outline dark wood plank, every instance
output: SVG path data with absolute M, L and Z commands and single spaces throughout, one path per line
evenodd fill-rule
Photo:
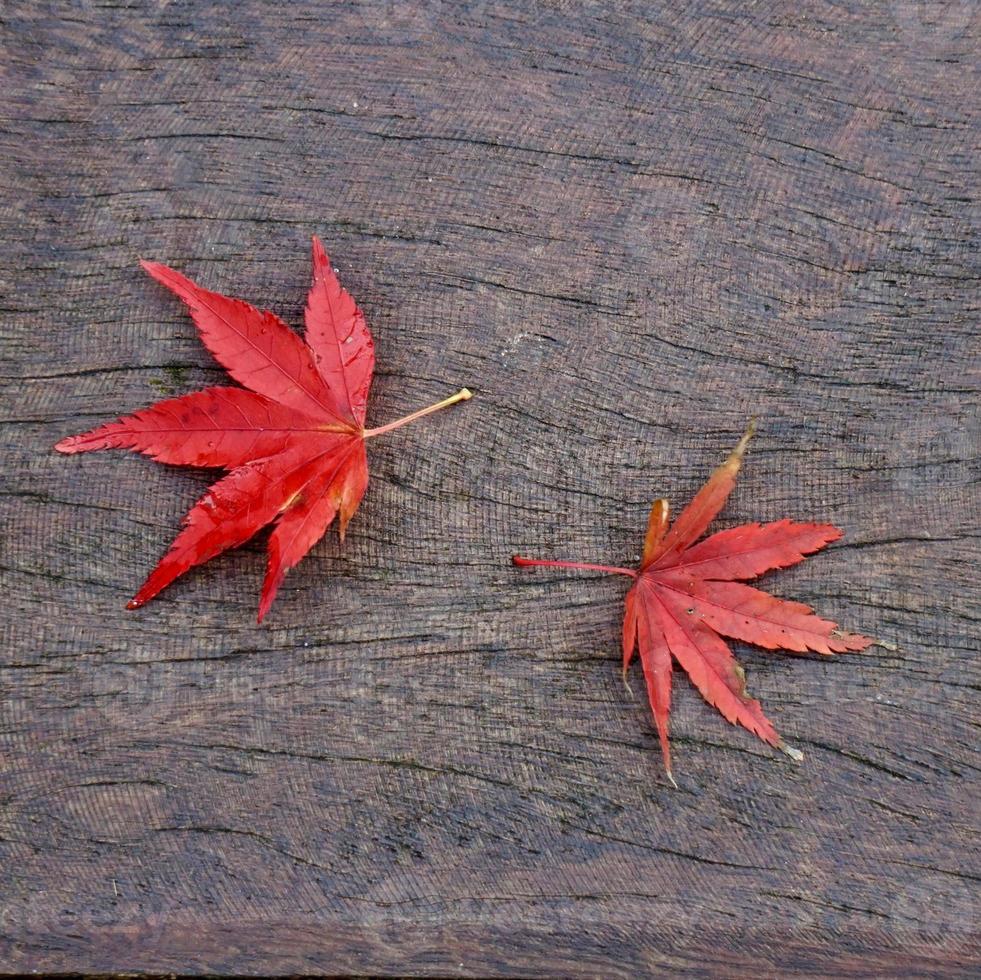
M 978 969 L 977 586 L 978 20 L 974 3 L 632 3 L 176 3 L 11 3 L 2 12 L 0 263 L 3 449 L 0 776 L 0 967 L 6 970 L 553 975 L 966 975 Z M 371 319 L 380 359 L 371 419 L 377 425 L 469 384 L 478 399 L 372 444 L 373 485 L 342 549 L 332 534 L 291 575 L 265 627 L 253 626 L 263 560 L 260 540 L 189 575 L 138 614 L 122 610 L 209 476 L 119 454 L 63 459 L 50 450 L 59 438 L 158 398 L 222 380 L 179 305 L 138 271 L 137 257 L 153 257 L 300 322 L 311 233 L 319 234 Z M 637 679 L 627 696 L 616 663 L 621 582 L 511 569 L 512 551 L 628 562 L 637 553 L 649 501 L 659 493 L 683 503 L 755 413 L 761 429 L 724 519 L 831 519 L 846 529 L 846 541 L 771 584 L 849 625 L 895 641 L 899 649 L 825 661 L 740 650 L 754 692 L 807 761 L 799 768 L 725 723 L 679 678 L 672 722 L 680 791 L 667 787 Z

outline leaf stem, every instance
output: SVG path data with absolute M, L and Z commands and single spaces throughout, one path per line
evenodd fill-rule
M 453 395 L 437 403 L 392 422 L 376 428 L 364 430 L 363 438 L 368 438 L 389 432 L 413 421 L 461 401 L 467 400 L 472 397 L 472 392 L 465 387 Z
M 513 564 L 521 567 L 532 566 L 554 567 L 602 572 L 609 574 L 618 574 L 636 578 L 638 574 L 633 570 L 619 567 L 577 562 L 529 559 L 515 554 L 512 558 Z

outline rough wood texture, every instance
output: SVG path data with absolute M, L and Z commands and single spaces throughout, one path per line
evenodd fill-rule
M 7 970 L 639 976 L 659 968 L 692 975 L 955 975 L 979 969 L 977 619 L 978 18 L 974 3 L 630 3 L 44 3 L 20 1 L 2 7 L 1 241 L 3 470 L 0 964 Z M 262 540 L 187 576 L 138 614 L 122 609 L 209 478 L 120 453 L 65 459 L 50 449 L 59 438 L 159 398 L 223 379 L 178 303 L 138 271 L 137 257 L 154 258 L 300 322 L 312 232 L 321 235 L 373 324 L 380 364 L 370 421 L 377 425 L 469 384 L 477 399 L 370 445 L 374 481 L 342 551 L 332 533 L 290 576 L 265 627 L 254 627 Z M 755 413 L 762 425 L 725 519 L 830 519 L 847 529 L 846 542 L 769 583 L 853 627 L 896 641 L 899 650 L 831 660 L 739 650 L 754 692 L 807 761 L 799 768 L 721 719 L 679 680 L 672 720 L 680 792 L 668 788 L 637 678 L 632 701 L 618 678 L 617 638 L 624 582 L 510 568 L 512 551 L 622 562 L 637 554 L 651 498 L 685 501 Z

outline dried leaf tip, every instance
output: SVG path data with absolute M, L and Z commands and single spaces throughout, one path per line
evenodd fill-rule
M 656 554 L 668 530 L 670 511 L 669 502 L 665 499 L 661 498 L 654 501 L 649 517 L 643 550 L 642 565 L 646 566 Z
M 899 648 L 898 644 L 877 638 L 872 638 L 872 642 L 870 645 L 879 647 L 891 652 L 897 652 Z
M 757 419 L 754 415 L 750 420 L 744 433 L 735 447 L 730 454 L 727 462 L 741 462 L 743 458 L 750 439 L 755 435 L 757 428 Z

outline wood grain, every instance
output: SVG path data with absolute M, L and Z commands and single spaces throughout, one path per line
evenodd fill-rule
M 968 976 L 979 969 L 978 597 L 979 20 L 975 3 L 514 3 L 21 2 L 3 7 L 0 240 L 3 610 L 0 631 L 0 970 L 23 971 L 601 976 Z M 209 478 L 119 453 L 59 458 L 56 440 L 159 398 L 223 380 L 178 304 L 137 269 L 149 257 L 300 323 L 314 232 L 369 315 L 380 361 L 368 423 L 379 425 L 467 385 L 477 398 L 371 445 L 372 486 L 342 549 L 331 534 L 290 576 L 264 628 L 253 625 L 263 540 L 190 574 L 137 614 L 122 609 Z M 512 551 L 628 564 L 638 553 L 651 498 L 685 501 L 754 415 L 761 429 L 722 523 L 786 517 L 839 523 L 847 539 L 767 586 L 899 647 L 835 660 L 740 650 L 753 693 L 807 760 L 799 768 L 723 721 L 681 680 L 672 713 L 678 792 L 667 786 L 637 677 L 626 694 L 617 667 L 621 582 L 510 568 Z

